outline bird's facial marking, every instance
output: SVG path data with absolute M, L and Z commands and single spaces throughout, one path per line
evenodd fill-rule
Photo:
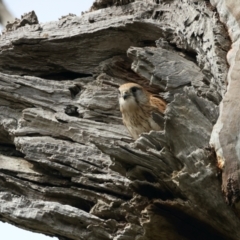
M 138 87 L 135 86 L 130 89 L 130 90 L 134 97 L 136 103 L 139 104 L 139 99 L 141 98 L 142 94 L 142 89 Z
M 134 99 L 135 99 L 131 91 L 129 90 L 131 89 L 124 89 L 121 91 L 120 89 L 119 99 L 119 103 L 121 108 L 127 109 L 132 107 L 133 106 L 135 101 Z
M 145 93 L 140 85 L 132 83 L 127 83 L 129 84 L 124 84 L 119 87 L 119 93 L 120 91 L 119 98 L 120 110 L 123 111 L 132 111 L 135 109 L 139 108 L 139 104 L 143 99 L 145 102 Z
M 133 86 L 135 87 L 131 87 L 130 89 L 125 89 L 121 91 L 119 89 L 119 98 L 121 97 L 125 100 L 130 97 L 132 96 L 135 97 L 138 90 L 142 90 L 140 88 Z
M 119 100 L 119 102 L 121 98 L 124 100 L 128 99 L 132 94 L 133 93 L 129 90 L 131 89 L 124 89 L 126 88 L 122 89 L 119 88 L 118 94 Z
M 139 90 L 141 89 L 137 87 L 136 87 L 132 87 L 131 90 L 132 93 L 136 93 L 138 89 Z
M 124 91 L 122 94 L 122 98 L 125 100 L 131 96 L 131 95 L 128 91 Z

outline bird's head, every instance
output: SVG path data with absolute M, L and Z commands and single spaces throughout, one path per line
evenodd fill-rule
M 143 105 L 147 104 L 149 101 L 149 94 L 144 88 L 139 85 L 135 83 L 128 83 L 121 85 L 119 88 L 119 99 L 120 109 L 122 112 L 126 110 L 133 110 L 137 108 L 142 104 Z

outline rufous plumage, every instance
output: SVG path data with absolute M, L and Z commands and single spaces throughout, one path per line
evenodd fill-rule
M 141 86 L 135 83 L 127 83 L 119 86 L 119 101 L 120 109 L 122 116 L 123 122 L 133 139 L 137 139 L 142 133 L 151 131 L 152 130 L 158 130 L 156 131 L 162 130 L 161 123 L 157 120 L 162 118 L 166 107 L 166 102 L 159 98 L 155 97 Z M 160 118 L 157 117 L 160 116 Z

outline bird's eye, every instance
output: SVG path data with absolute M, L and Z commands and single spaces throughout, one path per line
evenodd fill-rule
M 137 87 L 132 87 L 131 90 L 134 94 L 138 89 Z

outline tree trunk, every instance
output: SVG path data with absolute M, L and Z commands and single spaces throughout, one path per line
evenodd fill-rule
M 26 229 L 62 239 L 116 240 L 203 239 L 240 239 L 240 224 L 238 207 L 239 197 L 239 137 L 238 110 L 239 87 L 238 79 L 240 68 L 238 63 L 239 47 L 238 3 L 234 0 L 200 0 L 130 1 L 96 0 L 91 10 L 80 17 L 71 14 L 53 22 L 39 25 L 34 12 L 25 15 L 18 21 L 8 25 L 0 43 L 0 177 L 0 220 Z M 117 87 L 125 82 L 136 82 L 152 93 L 161 95 L 168 103 L 164 118 L 164 131 L 146 133 L 133 142 L 122 122 L 118 104 Z

